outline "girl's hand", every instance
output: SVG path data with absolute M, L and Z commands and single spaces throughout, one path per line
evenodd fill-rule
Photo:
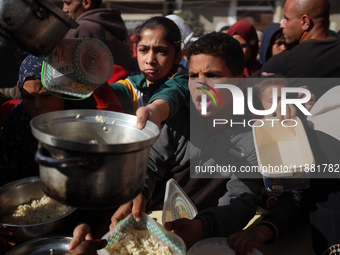
M 136 112 L 137 118 L 137 126 L 139 129 L 143 129 L 145 125 L 147 120 L 149 120 L 156 124 L 158 126 L 159 130 L 161 129 L 161 125 L 163 121 L 167 120 L 170 114 L 170 107 L 168 103 L 165 100 L 161 99 L 156 99 L 156 100 L 144 107 L 139 107 Z

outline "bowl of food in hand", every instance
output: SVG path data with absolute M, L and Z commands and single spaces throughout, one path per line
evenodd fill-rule
M 12 182 L 0 187 L 0 225 L 8 226 L 13 230 L 13 234 L 9 239 L 17 244 L 21 243 L 30 239 L 58 233 L 59 232 L 64 231 L 73 218 L 76 208 L 62 204 L 45 195 L 41 187 L 39 177 L 29 177 Z

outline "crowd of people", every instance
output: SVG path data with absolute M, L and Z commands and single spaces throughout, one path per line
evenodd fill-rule
M 166 182 L 171 178 L 175 179 L 199 210 L 194 219 L 181 218 L 164 224 L 166 230 L 174 232 L 183 239 L 188 249 L 200 240 L 212 237 L 225 237 L 230 247 L 239 255 L 244 255 L 265 243 L 270 244 L 298 226 L 299 221 L 308 221 L 311 227 L 314 253 L 318 255 L 340 254 L 340 190 L 339 175 L 335 172 L 328 178 L 311 178 L 309 188 L 290 190 L 276 194 L 275 205 L 268 206 L 269 192 L 265 190 L 262 175 L 258 172 L 251 173 L 231 172 L 221 175 L 192 177 L 195 166 L 230 165 L 236 168 L 258 165 L 257 156 L 251 127 L 230 124 L 239 121 L 264 117 L 256 116 L 246 109 L 242 116 L 234 114 L 236 106 L 230 90 L 214 88 L 214 84 L 231 82 L 245 96 L 252 87 L 254 100 L 257 109 L 268 110 L 281 101 L 281 89 L 293 86 L 302 88 L 307 92 L 291 96 L 298 99 L 308 98 L 301 105 L 313 115 L 305 116 L 293 104 L 287 104 L 285 116 L 279 106 L 266 117 L 285 119 L 293 119 L 297 116 L 301 116 L 315 159 L 315 165 L 339 165 L 340 135 L 336 128 L 338 104 L 335 99 L 340 75 L 340 64 L 337 60 L 340 44 L 339 38 L 329 36 L 330 0 L 286 0 L 284 7 L 283 22 L 269 24 L 264 31 L 260 43 L 255 26 L 246 21 L 239 21 L 234 24 L 221 23 L 215 31 L 201 36 L 195 41 L 190 40 L 193 33 L 183 19 L 175 15 L 157 16 L 147 19 L 135 28 L 133 35 L 129 35 L 118 10 L 100 8 L 101 0 L 63 0 L 63 11 L 79 22 L 79 27 L 69 31 L 64 38 L 96 38 L 106 43 L 112 54 L 115 64 L 110 79 L 85 100 L 66 100 L 61 95 L 48 93 L 41 82 L 42 59 L 27 53 L 18 68 L 17 84 L 6 84 L 2 90 L 0 114 L 0 157 L 1 185 L 26 177 L 39 175 L 39 166 L 33 158 L 39 144 L 31 133 L 30 120 L 40 114 L 57 110 L 78 109 L 93 109 L 115 111 L 137 115 L 137 128 L 142 130 L 147 120 L 153 121 L 160 128 L 160 136 L 150 149 L 144 189 L 135 199 L 112 210 L 107 230 L 114 228 L 118 222 L 131 213 L 137 222 L 141 221 L 143 212 L 162 209 Z M 101 218 L 91 219 L 84 217 L 75 223 L 69 254 L 94 254 L 107 244 L 101 239 L 102 233 L 95 234 L 94 227 Z M 253 228 L 243 229 L 259 210 L 259 206 L 266 209 L 261 221 Z M 0 225 L 0 243 L 6 244 L 15 231 Z M 308 84 L 286 82 L 297 78 L 308 78 Z M 224 120 L 226 124 L 212 127 L 214 119 Z M 218 97 L 219 102 L 206 96 L 212 92 Z M 323 116 L 327 121 L 326 125 L 321 125 Z M 6 93 L 7 89 L 17 95 Z

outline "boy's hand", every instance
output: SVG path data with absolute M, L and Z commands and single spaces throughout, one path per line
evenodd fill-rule
M 262 225 L 258 225 L 251 229 L 247 229 L 242 231 L 239 231 L 228 236 L 227 240 L 230 247 L 231 248 L 235 251 L 237 255 L 246 255 L 255 248 L 260 248 L 261 245 L 272 238 L 272 233 L 270 229 Z
M 75 228 L 73 233 L 73 237 L 68 248 L 71 252 L 73 250 L 85 240 L 93 240 L 92 232 L 91 231 L 90 226 L 84 223 L 82 223 Z
M 182 238 L 186 245 L 187 250 L 194 244 L 199 241 L 203 238 L 203 225 L 201 221 L 202 220 L 197 219 L 189 220 L 191 219 L 182 218 L 171 222 L 166 222 L 164 225 L 165 229 L 169 231 L 174 230 L 174 233 L 178 235 Z
M 110 230 L 114 228 L 119 221 L 126 217 L 131 213 L 133 214 L 134 219 L 139 223 L 142 219 L 142 215 L 146 210 L 146 199 L 142 193 L 140 193 L 134 200 L 123 205 L 118 208 L 111 218 L 111 221 Z

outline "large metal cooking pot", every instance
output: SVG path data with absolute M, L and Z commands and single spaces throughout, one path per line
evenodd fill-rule
M 82 208 L 95 209 L 111 208 L 116 207 L 131 200 L 141 192 L 144 184 L 150 147 L 156 140 L 159 134 L 159 128 L 153 123 L 148 121 L 144 130 L 139 130 L 136 126 L 136 116 L 132 115 L 108 111 L 90 110 L 66 110 L 42 114 L 32 119 L 31 124 L 32 133 L 39 141 L 39 147 L 35 157 L 40 166 L 40 179 L 45 193 L 55 199 L 66 204 Z
M 48 56 L 63 38 L 70 28 L 76 28 L 79 24 L 71 18 L 53 3 L 48 0 L 0 0 L 0 33 L 8 39 L 17 44 L 21 48 L 31 53 L 32 54 L 42 58 Z

